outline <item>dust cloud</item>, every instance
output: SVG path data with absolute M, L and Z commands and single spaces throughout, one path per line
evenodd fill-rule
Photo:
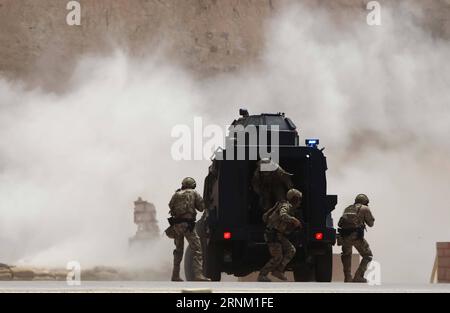
M 67 92 L 56 94 L 5 80 L 0 81 L 0 258 L 3 262 L 64 266 L 69 260 L 78 260 L 83 265 L 132 265 L 144 263 L 156 267 L 170 263 L 172 243 L 164 237 L 143 257 L 129 256 L 128 239 L 136 231 L 132 221 L 132 202 L 139 196 L 156 204 L 161 229 L 165 228 L 168 198 L 184 176 L 194 176 L 199 182 L 200 191 L 209 161 L 173 161 L 170 153 L 172 128 L 180 123 L 192 126 L 195 115 L 203 117 L 205 125 L 212 123 L 222 126 L 231 122 L 240 107 L 247 107 L 251 113 L 283 111 L 297 123 L 302 138 L 319 137 L 328 157 L 329 194 L 339 194 L 339 203 L 334 216 L 335 220 L 358 192 L 368 193 L 376 220 L 375 226 L 367 235 L 377 261 L 381 264 L 383 282 L 427 282 L 434 259 L 435 241 L 449 241 L 450 199 L 450 63 L 450 43 L 426 33 L 420 25 L 421 8 L 410 9 L 405 3 L 394 8 L 383 7 L 382 26 L 368 27 L 365 13 L 338 22 L 329 12 L 292 4 L 267 23 L 265 47 L 257 64 L 229 73 L 201 80 L 195 78 L 186 70 L 165 58 L 161 52 L 142 60 L 132 59 L 119 50 L 111 56 L 85 56 L 80 60 Z

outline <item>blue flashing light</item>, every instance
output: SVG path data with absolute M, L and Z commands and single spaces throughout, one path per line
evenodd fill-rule
M 306 139 L 305 142 L 306 146 L 309 147 L 313 148 L 317 148 L 319 144 L 319 139 Z

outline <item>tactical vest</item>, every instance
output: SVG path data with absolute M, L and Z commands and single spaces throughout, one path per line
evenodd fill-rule
M 274 229 L 281 233 L 287 233 L 293 230 L 290 224 L 285 222 L 281 219 L 280 213 L 280 209 L 281 209 L 283 205 L 291 205 L 284 201 L 280 201 L 275 204 L 275 206 L 270 209 L 264 214 L 263 219 L 265 222 L 268 228 Z
M 186 189 L 184 190 L 180 190 L 175 193 L 172 198 L 169 205 L 170 211 L 170 215 L 174 217 L 178 217 L 183 216 L 190 214 L 193 219 L 196 215 L 195 204 L 195 191 L 190 189 Z
M 364 222 L 362 220 L 360 215 L 360 211 L 362 206 L 361 204 L 353 204 L 345 209 L 343 215 L 340 220 L 339 223 L 343 229 L 352 229 L 359 228 L 364 226 Z

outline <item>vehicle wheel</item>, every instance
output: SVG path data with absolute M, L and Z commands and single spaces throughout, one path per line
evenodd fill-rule
M 210 281 L 220 281 L 221 279 L 221 270 L 218 261 L 218 255 L 217 250 L 214 246 L 210 245 L 208 245 L 207 249 L 207 253 L 205 253 L 204 263 L 205 272 L 206 276 L 212 280 Z
M 330 282 L 332 281 L 332 277 L 333 259 L 332 246 L 330 245 L 328 246 L 327 246 L 324 254 L 322 255 L 318 255 L 316 256 L 315 265 L 315 271 L 316 281 L 319 282 Z
M 210 280 L 213 281 L 221 281 L 221 274 L 220 270 L 216 270 L 214 269 L 209 272 L 208 278 L 212 279 Z
M 192 251 L 189 245 L 188 246 L 185 252 L 184 259 L 184 266 L 185 276 L 187 281 L 193 281 L 194 279 L 193 262 L 193 256 Z
M 305 264 L 300 264 L 296 265 L 293 269 L 294 279 L 297 282 L 308 282 L 313 281 L 314 277 L 313 276 L 314 272 L 313 269 L 310 264 L 309 264 L 303 263 Z

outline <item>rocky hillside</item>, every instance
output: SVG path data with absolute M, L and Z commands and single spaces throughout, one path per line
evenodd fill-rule
M 87 53 L 110 51 L 118 44 L 136 56 L 143 55 L 150 51 L 161 49 L 163 43 L 164 53 L 201 75 L 209 75 L 219 72 L 232 71 L 255 60 L 264 43 L 264 23 L 286 3 L 298 1 L 290 0 L 125 0 L 80 1 L 82 7 L 81 26 L 70 26 L 66 25 L 67 1 L 57 0 L 0 0 L 0 73 L 8 77 L 27 79 L 33 82 L 49 86 L 59 83 L 70 73 L 77 56 Z M 450 39 L 450 0 L 407 0 L 425 8 L 426 22 L 425 26 L 432 34 Z M 338 17 L 365 18 L 365 5 L 368 0 L 305 0 L 301 2 L 314 7 L 322 7 L 333 12 Z M 379 2 L 393 4 L 399 1 L 384 1 Z

